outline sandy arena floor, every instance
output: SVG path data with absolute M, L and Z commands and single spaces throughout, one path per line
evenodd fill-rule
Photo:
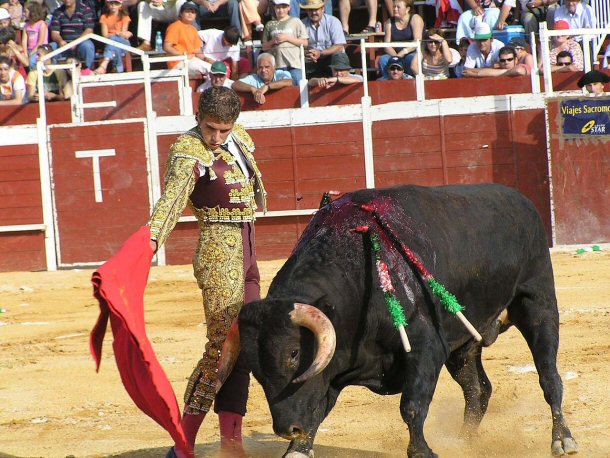
M 96 374 L 88 349 L 88 334 L 97 319 L 99 309 L 91 294 L 90 270 L 0 274 L 0 319 L 0 457 L 163 457 L 171 441 L 167 433 L 135 407 L 121 384 L 112 353 L 111 334 L 107 334 L 100 374 Z M 579 457 L 610 457 L 610 251 L 580 254 L 553 253 L 561 318 L 561 333 L 559 366 L 564 384 L 564 414 L 580 447 Z M 512 328 L 484 353 L 485 367 L 495 389 L 477 440 L 467 442 L 459 436 L 464 401 L 458 387 L 443 370 L 426 425 L 428 443 L 442 457 L 550 457 L 551 413 L 543 398 L 529 351 L 519 333 Z M 203 347 L 204 329 L 199 294 L 189 266 L 153 268 L 146 297 L 147 332 L 180 400 L 193 365 Z M 358 386 L 344 390 L 334 410 L 321 426 L 316 442 L 316 457 L 385 458 L 406 456 L 408 432 L 398 412 L 399 396 L 380 397 Z M 253 380 L 248 414 L 244 422 L 245 450 L 252 457 L 281 457 L 288 443 L 273 434 L 269 412 L 260 386 Z M 198 436 L 197 456 L 218 456 L 217 416 L 209 416 Z M 265 288 L 283 261 L 260 263 Z

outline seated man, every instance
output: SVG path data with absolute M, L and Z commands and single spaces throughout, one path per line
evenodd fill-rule
M 228 68 L 227 77 L 236 80 L 238 76 L 238 67 L 240 59 L 240 48 L 239 44 L 240 34 L 239 30 L 233 26 L 227 26 L 224 30 L 214 29 L 205 29 L 198 32 L 199 36 L 203 43 L 203 50 L 204 60 L 211 64 L 217 61 L 222 61 L 226 63 Z
M 339 8 L 339 17 L 345 35 L 349 35 L 349 18 L 351 10 L 351 6 L 355 5 L 362 0 L 338 0 Z M 367 26 L 362 30 L 361 34 L 372 34 L 376 32 L 375 27 L 377 20 L 377 14 L 378 4 L 377 0 L 363 0 L 366 6 L 368 13 L 368 19 Z
M 569 29 L 588 28 L 595 28 L 597 22 L 592 7 L 587 4 L 582 4 L 581 0 L 565 0 L 562 6 L 556 9 L 554 16 L 554 22 L 565 21 L 569 24 Z M 582 37 L 577 35 L 574 39 L 579 42 L 582 41 Z
M 403 65 L 403 61 L 400 57 L 396 56 L 392 56 L 389 60 L 387 66 L 387 77 L 385 76 L 380 77 L 378 80 L 393 80 L 414 79 L 411 75 L 405 73 Z
M 610 77 L 604 73 L 597 70 L 591 70 L 583 75 L 579 80 L 577 84 L 579 88 L 586 88 L 587 92 L 592 96 L 602 96 L 606 94 L 604 88 L 604 84 L 610 82 Z
M 242 92 L 251 93 L 255 102 L 261 105 L 265 103 L 266 99 L 265 95 L 271 90 L 276 90 L 285 87 L 292 86 L 292 78 L 290 72 L 283 70 L 277 70 L 274 56 L 268 53 L 260 53 L 257 59 L 257 74 L 249 75 L 235 82 L 232 87 L 236 92 Z
M 557 72 L 578 71 L 574 63 L 572 54 L 568 51 L 562 51 L 557 54 L 556 61 L 556 65 L 551 65 L 551 72 Z
M 307 31 L 308 39 L 308 45 L 305 54 L 305 64 L 306 74 L 308 78 L 312 77 L 329 76 L 333 73 L 329 66 L 331 58 L 334 54 L 345 52 L 345 48 L 346 40 L 342 30 L 340 21 L 333 16 L 324 13 L 324 0 L 304 0 L 300 6 L 307 12 L 307 17 L 303 21 Z
M 222 61 L 217 61 L 212 64 L 209 72 L 208 73 L 208 80 L 197 88 L 197 92 L 202 92 L 212 87 L 224 87 L 231 88 L 234 82 L 234 81 L 227 77 L 228 71 L 227 65 Z
M 94 13 L 91 9 L 81 2 L 76 0 L 64 0 L 62 5 L 54 11 L 49 28 L 51 39 L 61 47 L 82 36 L 92 33 L 95 25 L 95 18 Z M 62 54 L 65 58 L 76 55 L 79 60 L 83 61 L 88 68 L 93 68 L 93 64 L 95 55 L 95 48 L 94 43 L 90 40 L 85 40 L 76 47 L 76 49 Z
M 493 67 L 497 60 L 500 49 L 505 45 L 499 40 L 492 38 L 492 33 L 488 24 L 484 23 L 479 23 L 476 28 L 474 37 L 475 41 L 468 48 L 466 58 L 464 65 L 463 77 L 475 76 L 475 72 L 469 72 L 468 70 Z
M 189 76 L 200 77 L 209 71 L 211 64 L 203 60 L 204 56 L 202 52 L 202 47 L 203 43 L 199 37 L 197 29 L 192 25 L 198 13 L 198 7 L 193 1 L 187 1 L 180 7 L 179 19 L 170 25 L 167 29 L 164 44 L 164 49 L 167 54 L 178 56 L 187 54 L 188 58 L 187 64 Z M 171 61 L 167 62 L 168 68 L 180 68 L 184 65 L 182 61 Z
M 486 23 L 492 29 L 503 30 L 506 25 L 506 20 L 512 8 L 516 7 L 516 0 L 500 0 L 497 2 L 493 0 L 465 0 L 470 9 L 465 10 L 459 17 L 456 33 L 456 43 L 459 43 L 460 39 L 464 37 L 472 39 L 474 36 L 476 26 L 481 23 Z
M 10 59 L 4 55 L 0 55 L 0 106 L 13 105 L 20 105 L 27 102 L 25 83 L 23 76 L 18 72 L 12 68 Z
M 330 67 L 332 71 L 332 77 L 311 78 L 308 82 L 309 87 L 320 87 L 326 89 L 328 89 L 338 84 L 348 85 L 350 84 L 363 82 L 363 78 L 361 75 L 351 74 L 350 72 L 352 69 L 348 56 L 345 53 L 333 54 L 331 61 Z
M 492 68 L 464 69 L 464 76 L 471 77 L 509 76 L 529 75 L 532 71 L 526 65 L 517 62 L 517 54 L 514 48 L 507 46 L 500 49 L 497 64 Z

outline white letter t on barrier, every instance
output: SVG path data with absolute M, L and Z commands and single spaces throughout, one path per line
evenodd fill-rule
M 76 151 L 75 154 L 76 158 L 92 158 L 93 170 L 93 176 L 95 196 L 95 202 L 103 202 L 100 169 L 100 157 L 111 156 L 116 156 L 115 149 L 101 149 L 99 150 L 92 150 Z

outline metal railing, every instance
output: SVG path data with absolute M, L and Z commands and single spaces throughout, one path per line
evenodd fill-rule
M 598 35 L 594 36 L 593 41 L 593 53 L 595 57 L 602 52 L 602 47 L 605 41 L 607 35 L 610 30 L 610 0 L 590 0 L 590 5 L 596 18 L 598 29 L 606 29 Z

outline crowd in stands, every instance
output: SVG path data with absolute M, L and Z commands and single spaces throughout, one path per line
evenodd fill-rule
M 237 91 L 251 94 L 256 103 L 264 103 L 266 94 L 285 86 L 298 85 L 305 78 L 310 87 L 326 89 L 339 85 L 359 83 L 370 69 L 354 69 L 351 62 L 359 61 L 359 56 L 349 57 L 349 40 L 355 36 L 376 34 L 388 44 L 371 64 L 377 71 L 368 78 L 383 80 L 409 79 L 421 73 L 427 79 L 530 75 L 535 68 L 542 69 L 542 62 L 533 62 L 528 32 L 538 32 L 540 22 L 546 22 L 549 29 L 564 30 L 598 27 L 593 10 L 585 0 L 438 0 L 430 18 L 430 9 L 416 10 L 414 0 L 354 0 L 0 0 L 0 104 L 17 104 L 38 100 L 36 63 L 44 55 L 93 32 L 119 44 L 136 47 L 143 51 L 170 56 L 187 56 L 186 60 L 167 62 L 169 68 L 187 67 L 190 76 L 203 81 L 201 88 L 217 85 L 231 86 Z M 123 62 L 128 51 L 114 45 L 101 45 L 88 38 L 53 59 L 55 63 L 73 59 L 82 75 L 126 71 Z M 556 72 L 584 70 L 582 36 L 554 36 L 550 45 L 551 71 Z M 42 69 L 46 100 L 65 100 L 72 95 L 69 71 Z M 350 15 L 355 6 L 366 7 L 366 25 L 362 31 L 350 30 Z M 252 40 L 260 40 L 260 49 L 244 60 L 243 49 L 252 50 Z M 502 41 L 502 32 L 519 24 L 513 36 Z M 162 47 L 155 49 L 153 35 L 162 34 Z M 216 18 L 221 18 L 226 27 L 214 28 Z M 417 57 L 417 40 L 421 43 L 421 62 Z M 394 44 L 408 41 L 403 47 Z

